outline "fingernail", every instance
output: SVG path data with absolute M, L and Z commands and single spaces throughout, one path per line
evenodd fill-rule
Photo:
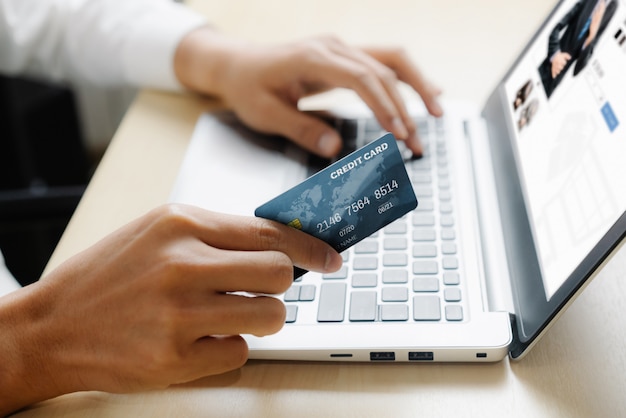
M 408 132 L 406 128 L 402 122 L 400 118 L 397 117 L 392 120 L 392 128 L 395 134 L 401 139 L 406 139 L 408 135 Z
M 334 134 L 326 131 L 320 138 L 317 145 L 318 149 L 322 154 L 327 155 L 331 155 L 335 153 L 336 147 L 336 139 Z

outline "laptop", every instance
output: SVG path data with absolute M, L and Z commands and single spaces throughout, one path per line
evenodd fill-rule
M 246 336 L 252 359 L 377 362 L 490 362 L 523 357 L 623 244 L 626 231 L 626 75 L 626 6 L 619 0 L 560 1 L 482 107 L 470 102 L 444 101 L 445 117 L 429 118 L 418 100 L 408 105 L 416 119 L 425 150 L 422 159 L 405 155 L 405 164 L 418 200 L 418 208 L 342 253 L 345 263 L 338 272 L 324 275 L 310 272 L 299 278 L 281 298 L 288 309 L 285 327 L 275 335 L 263 337 Z M 196 205 L 210 210 L 252 216 L 256 208 L 329 164 L 281 138 L 258 134 L 243 126 L 231 112 L 204 113 L 199 119 L 171 195 L 170 201 Z M 345 154 L 384 134 L 365 105 L 357 101 L 320 110 L 320 115 L 342 133 Z M 551 66 L 561 49 L 571 51 L 563 71 L 552 74 Z M 589 20 L 596 22 L 590 37 Z

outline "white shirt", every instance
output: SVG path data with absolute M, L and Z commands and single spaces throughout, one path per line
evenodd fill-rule
M 6 267 L 4 261 L 4 259 L 0 251 L 0 297 L 5 294 L 20 288 L 19 284 L 13 277 Z
M 168 0 L 0 0 L 0 72 L 7 74 L 24 74 L 56 80 L 87 82 L 104 86 L 129 84 L 135 86 L 168 89 L 180 88 L 173 71 L 173 57 L 177 44 L 189 31 L 207 23 L 204 18 L 182 5 Z
M 0 73 L 11 75 L 18 74 L 68 82 L 85 82 L 102 86 L 127 85 L 165 89 L 179 89 L 180 85 L 174 74 L 173 59 L 176 48 L 183 36 L 196 28 L 206 24 L 206 19 L 181 5 L 168 0 L 0 0 Z M 20 287 L 3 264 L 4 260 L 0 252 L 0 296 Z

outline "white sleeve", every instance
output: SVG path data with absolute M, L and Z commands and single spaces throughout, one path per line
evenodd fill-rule
M 128 84 L 133 86 L 172 89 L 180 88 L 173 69 L 173 57 L 177 46 L 182 37 L 190 31 L 207 23 L 205 19 L 184 6 L 168 0 L 0 0 L 0 72 L 7 74 L 23 74 L 56 80 L 73 81 L 85 81 L 102 86 Z
M 6 267 L 2 253 L 0 251 L 0 297 L 4 295 L 20 288 L 20 284 L 16 281 Z

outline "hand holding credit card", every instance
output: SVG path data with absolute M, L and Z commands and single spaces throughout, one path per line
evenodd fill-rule
M 389 133 L 346 156 L 310 177 L 294 187 L 255 209 L 255 216 L 277 221 L 301 230 L 326 242 L 338 252 L 342 252 L 417 207 L 417 201 L 394 136 Z M 296 269 L 296 277 L 306 273 L 306 270 Z

